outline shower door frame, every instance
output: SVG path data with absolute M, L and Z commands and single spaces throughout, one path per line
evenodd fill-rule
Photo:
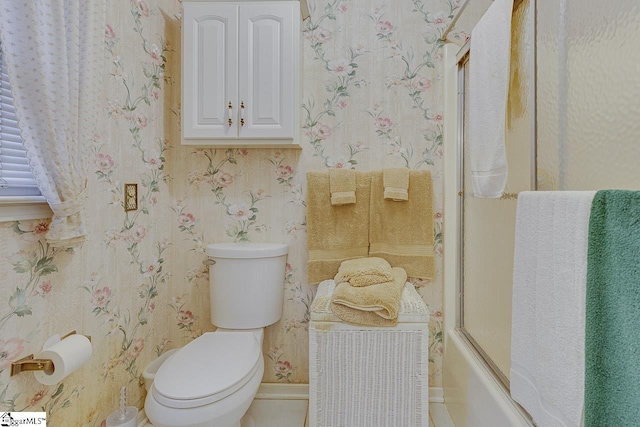
M 471 54 L 470 49 L 470 40 L 456 54 L 457 77 L 456 75 L 457 87 L 456 93 L 457 99 L 456 125 L 457 195 L 457 241 L 456 256 L 458 260 L 457 283 L 457 302 L 455 324 L 455 329 L 461 336 L 477 353 L 507 393 L 510 389 L 508 379 L 464 326 L 464 194 L 464 180 L 465 114 L 465 66 L 468 62 Z M 530 190 L 537 190 L 537 164 L 536 160 L 537 144 L 537 128 L 536 113 L 537 99 L 536 72 L 537 68 L 536 57 L 536 0 L 529 0 L 531 25 L 529 29 L 532 46 L 531 50 L 530 67 L 530 116 Z M 514 0 L 514 10 L 522 4 L 526 0 Z M 508 198 L 517 197 L 517 194 L 504 194 Z

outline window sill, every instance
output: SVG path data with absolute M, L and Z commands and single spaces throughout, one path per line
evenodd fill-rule
M 52 212 L 43 196 L 27 196 L 25 197 L 0 197 L 0 222 L 4 222 L 20 220 L 28 220 L 49 218 L 52 216 Z

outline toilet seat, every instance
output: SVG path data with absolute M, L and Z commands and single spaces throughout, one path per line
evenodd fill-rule
M 206 405 L 221 400 L 244 386 L 253 376 L 259 368 L 261 360 L 261 351 L 260 344 L 253 333 L 249 331 L 219 331 L 204 334 L 181 349 L 161 366 L 155 377 L 151 391 L 158 403 L 171 408 L 190 408 Z

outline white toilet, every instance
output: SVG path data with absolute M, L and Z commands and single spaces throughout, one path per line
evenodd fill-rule
M 148 419 L 157 427 L 240 427 L 240 420 L 248 409 L 259 387 L 264 371 L 264 360 L 262 352 L 263 328 L 278 321 L 282 312 L 287 245 L 271 243 L 222 243 L 207 245 L 207 254 L 213 262 L 210 268 L 210 288 L 211 322 L 218 327 L 216 332 L 205 333 L 167 358 L 158 368 L 145 401 L 145 411 Z

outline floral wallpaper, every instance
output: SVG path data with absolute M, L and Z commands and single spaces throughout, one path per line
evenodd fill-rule
M 118 390 L 127 385 L 130 404 L 142 408 L 145 395 L 141 375 L 146 365 L 165 350 L 183 345 L 203 333 L 214 329 L 210 322 L 207 267 L 203 263 L 207 243 L 230 241 L 272 241 L 289 243 L 282 321 L 267 328 L 263 350 L 266 364 L 264 382 L 308 383 L 308 322 L 316 286 L 306 284 L 305 172 L 337 166 L 365 170 L 394 166 L 429 169 L 434 179 L 437 276 L 433 281 L 411 279 L 431 310 L 430 386 L 441 387 L 442 352 L 442 48 L 439 37 L 458 7 L 458 0 L 310 0 L 311 18 L 303 23 L 303 63 L 300 142 L 303 149 L 204 149 L 180 145 L 180 2 L 176 0 L 109 0 L 105 33 L 103 114 L 91 146 L 93 166 L 89 182 L 90 240 L 81 248 L 67 251 L 50 248 L 41 237 L 49 225 L 47 220 L 0 223 L 0 408 L 5 411 L 47 411 L 50 426 L 104 426 L 106 417 L 116 409 Z M 56 386 L 40 386 L 29 372 L 10 378 L 10 362 L 40 349 L 49 336 L 74 330 L 92 336 L 93 354 L 89 362 Z M 126 213 L 123 208 L 123 183 L 138 183 L 140 209 Z

